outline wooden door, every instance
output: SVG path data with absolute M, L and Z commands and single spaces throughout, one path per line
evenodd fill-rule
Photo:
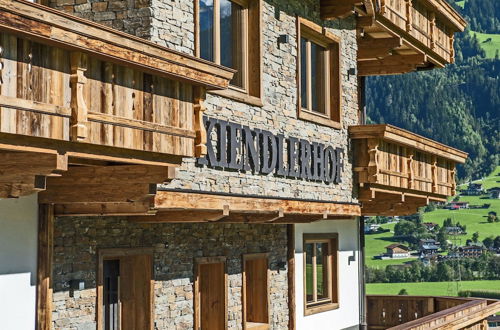
M 199 323 L 198 330 L 224 330 L 226 327 L 226 293 L 225 268 L 225 264 L 221 262 L 222 263 L 210 263 L 198 265 L 199 294 Z
M 244 269 L 244 291 L 245 325 L 245 329 L 252 329 L 256 328 L 261 329 L 268 329 L 268 278 L 267 274 L 268 270 L 268 263 L 267 258 L 262 257 L 245 260 Z
M 121 312 L 121 330 L 144 330 L 152 328 L 151 320 L 152 306 L 151 300 L 153 296 L 151 292 L 152 288 L 151 282 L 152 278 L 152 255 L 134 255 L 120 258 L 120 290 Z

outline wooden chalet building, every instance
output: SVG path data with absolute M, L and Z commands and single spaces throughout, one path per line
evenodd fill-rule
M 408 329 L 431 323 L 456 328 L 478 329 L 500 308 L 499 303 L 487 300 L 423 297 L 365 297 L 363 274 L 363 215 L 410 215 L 416 208 L 455 194 L 455 164 L 465 162 L 466 153 L 390 125 L 363 125 L 364 76 L 402 73 L 441 67 L 453 61 L 453 35 L 463 30 L 466 22 L 443 0 L 92 0 L 41 0 L 41 4 L 20 0 L 0 0 L 0 326 L 1 330 L 48 329 L 355 329 L 363 327 Z

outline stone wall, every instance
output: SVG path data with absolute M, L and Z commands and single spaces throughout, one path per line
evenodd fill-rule
M 347 75 L 348 68 L 357 68 L 356 55 L 357 50 L 355 20 L 353 16 L 343 20 L 323 21 L 319 20 L 319 0 L 265 0 L 263 4 L 263 74 L 262 81 L 264 94 L 262 99 L 263 107 L 248 105 L 234 100 L 214 95 L 208 95 L 206 102 L 208 116 L 247 125 L 252 128 L 265 129 L 277 134 L 295 137 L 343 148 L 346 152 L 341 184 L 327 184 L 319 182 L 233 172 L 196 167 L 194 159 L 186 159 L 178 172 L 177 178 L 166 187 L 232 193 L 264 195 L 287 198 L 291 197 L 317 200 L 356 201 L 353 195 L 352 151 L 348 139 L 347 127 L 358 123 L 357 77 Z M 304 17 L 324 26 L 331 32 L 341 37 L 342 121 L 343 128 L 339 130 L 305 121 L 297 118 L 297 40 L 296 21 L 298 16 Z M 96 20 L 149 39 L 161 44 L 194 55 L 194 9 L 193 0 L 142 0 L 85 2 L 90 0 L 53 0 L 57 6 L 81 16 Z M 280 34 L 288 34 L 290 42 L 279 47 L 277 41 Z M 138 29 L 132 29 L 139 20 L 144 24 Z M 128 10 L 115 10 L 116 7 L 124 7 Z M 65 5 L 76 1 L 82 4 Z M 107 10 L 98 12 L 102 7 Z M 140 1 L 151 1 L 146 4 Z
M 95 329 L 97 252 L 101 248 L 113 248 L 150 247 L 154 248 L 154 262 L 155 298 L 154 317 L 155 329 L 193 329 L 193 287 L 194 257 L 226 256 L 228 275 L 228 325 L 230 329 L 242 329 L 241 293 L 242 289 L 242 254 L 251 253 L 270 252 L 269 262 L 270 268 L 270 320 L 272 329 L 286 329 L 288 320 L 287 291 L 287 271 L 277 271 L 277 262 L 286 261 L 287 238 L 285 225 L 188 224 L 137 224 L 122 218 L 111 217 L 101 218 L 56 218 L 54 239 L 53 298 L 53 325 L 55 329 L 65 329 L 78 330 Z M 70 298 L 69 283 L 73 279 L 85 279 L 85 290 L 77 291 Z

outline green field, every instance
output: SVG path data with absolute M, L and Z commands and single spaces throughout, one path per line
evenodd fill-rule
M 482 199 L 478 196 L 461 196 L 460 201 L 468 201 L 473 205 L 492 204 L 488 209 L 472 209 L 456 210 L 440 209 L 430 212 L 424 214 L 424 221 L 438 223 L 440 226 L 446 218 L 451 217 L 454 223 L 455 221 L 467 226 L 467 235 L 458 236 L 464 245 L 467 239 L 471 238 L 472 234 L 477 231 L 481 240 L 489 236 L 495 236 L 500 235 L 500 223 L 488 223 L 486 217 L 489 211 L 496 211 L 500 216 L 500 200 L 486 199 Z M 396 264 L 400 264 L 415 259 L 374 260 L 373 257 L 385 252 L 385 246 L 394 243 L 392 231 L 387 233 L 366 235 L 366 248 L 365 246 L 366 265 L 371 267 L 384 268 L 388 265 Z M 500 167 L 499 165 L 491 175 L 475 182 L 482 182 L 485 189 L 500 185 Z M 381 225 L 384 228 L 394 229 L 394 224 Z
M 476 34 L 476 35 L 481 46 L 485 51 L 486 53 L 487 58 L 494 58 L 496 53 L 496 51 L 500 49 L 500 34 L 491 34 L 481 33 L 473 31 L 470 31 L 471 34 Z
M 409 283 L 375 283 L 367 284 L 367 294 L 398 294 L 401 289 L 406 289 L 409 295 L 421 295 L 444 296 L 448 295 L 455 296 L 457 295 L 457 287 L 459 291 L 461 290 L 500 290 L 500 281 L 488 281 L 485 280 L 481 281 L 466 281 L 450 283 L 451 282 L 431 282 Z

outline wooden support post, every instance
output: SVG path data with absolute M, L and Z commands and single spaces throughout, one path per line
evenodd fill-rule
M 204 103 L 206 92 L 205 88 L 201 87 L 195 87 L 194 100 L 194 126 L 196 135 L 195 142 L 195 157 L 202 157 L 206 155 L 207 151 L 206 143 L 207 141 L 207 135 L 205 127 L 204 122 L 203 116 L 206 109 Z
M 449 36 L 449 40 L 450 56 L 450 63 L 454 63 L 455 58 L 454 41 L 454 34 L 452 34 Z
M 40 204 L 39 208 L 38 223 L 38 249 L 37 272 L 37 288 L 36 311 L 36 330 L 51 330 L 52 298 L 52 272 L 53 250 L 54 215 L 54 206 L 51 204 Z
M 295 291 L 295 224 L 287 224 L 287 247 L 288 245 L 287 254 L 288 270 L 287 274 L 288 284 L 288 305 L 289 315 L 288 330 L 295 330 L 295 316 L 296 312 Z
M 70 78 L 71 90 L 71 108 L 72 112 L 71 119 L 71 127 L 70 136 L 72 141 L 81 141 L 86 139 L 87 135 L 87 118 L 88 110 L 84 100 L 83 87 L 87 80 L 85 73 L 87 69 L 87 55 L 80 52 L 72 52 L 70 56 L 71 64 L 71 74 Z

